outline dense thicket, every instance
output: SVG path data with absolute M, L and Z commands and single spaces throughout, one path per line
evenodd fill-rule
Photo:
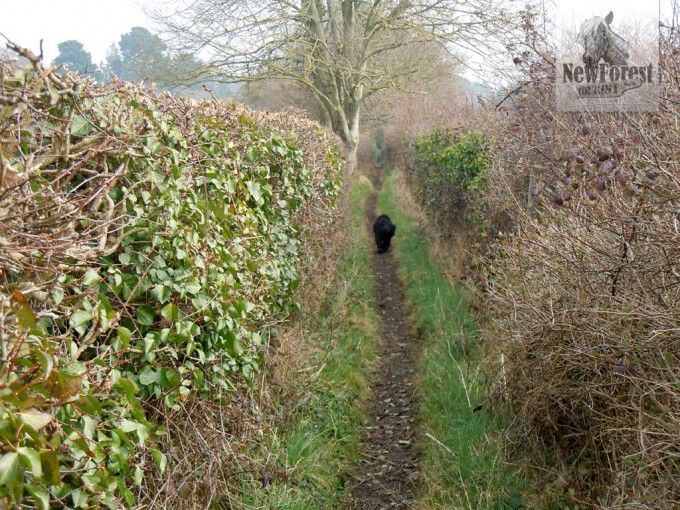
M 232 103 L 180 99 L 140 86 L 116 81 L 99 87 L 74 75 L 44 68 L 30 52 L 12 47 L 32 62 L 26 67 L 2 61 L 0 68 L 0 397 L 0 502 L 63 507 L 133 505 L 146 476 L 169 465 L 166 452 L 152 446 L 161 429 L 163 411 L 181 413 L 182 403 L 196 395 L 229 395 L 237 385 L 252 382 L 273 329 L 296 307 L 291 293 L 300 280 L 300 267 L 310 263 L 323 245 L 322 231 L 332 219 L 331 210 L 340 190 L 340 159 L 332 138 L 321 127 L 294 114 L 263 114 Z
M 680 419 L 676 410 L 680 405 L 680 197 L 678 100 L 680 96 L 677 27 L 663 26 L 660 51 L 661 91 L 658 111 L 638 113 L 557 112 L 554 97 L 555 69 L 545 31 L 537 26 L 537 17 L 526 11 L 526 40 L 515 48 L 517 86 L 504 99 L 476 112 L 474 127 L 490 142 L 481 148 L 490 163 L 483 182 L 470 194 L 467 178 L 476 165 L 474 158 L 459 167 L 446 156 L 463 154 L 469 135 L 453 123 L 471 122 L 453 118 L 451 131 L 441 130 L 419 137 L 408 170 L 423 200 L 435 214 L 437 232 L 446 231 L 472 203 L 482 205 L 478 216 L 491 242 L 479 277 L 488 314 L 484 337 L 497 369 L 496 400 L 514 421 L 511 432 L 513 458 L 525 458 L 546 490 L 536 495 L 531 507 L 563 506 L 597 508 L 674 508 L 680 500 Z M 480 245 L 468 244 L 467 251 L 475 253 Z
M 492 203 L 512 203 L 514 234 L 500 243 L 497 255 L 488 265 L 486 277 L 492 323 L 488 339 L 498 346 L 502 389 L 515 419 L 518 445 L 530 445 L 534 453 L 531 463 L 538 463 L 556 498 L 595 508 L 673 508 L 680 499 L 680 472 L 679 467 L 680 419 L 675 410 L 680 404 L 680 255 L 678 145 L 677 62 L 673 53 L 665 53 L 665 81 L 659 111 L 639 114 L 557 113 L 552 103 L 550 66 L 542 65 L 544 75 L 514 101 L 514 106 L 495 117 L 493 129 L 499 141 L 493 154 L 496 164 L 489 178 Z

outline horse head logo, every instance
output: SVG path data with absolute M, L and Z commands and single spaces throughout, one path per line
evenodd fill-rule
M 577 40 L 584 47 L 585 51 L 582 58 L 584 64 L 588 67 L 596 67 L 601 59 L 609 65 L 626 65 L 629 57 L 628 44 L 624 39 L 611 30 L 610 25 L 613 19 L 613 12 L 610 12 L 605 18 L 595 17 L 587 20 L 582 24 Z

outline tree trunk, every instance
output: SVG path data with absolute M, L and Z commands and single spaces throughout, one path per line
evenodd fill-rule
M 346 161 L 345 170 L 346 168 L 346 175 L 350 176 L 353 174 L 356 166 L 357 159 L 357 155 L 358 141 L 352 144 L 348 143 L 347 146 L 345 155 Z
M 360 133 L 360 126 L 359 122 L 360 118 L 360 108 L 357 104 L 350 108 L 350 113 L 348 121 L 346 142 L 346 173 L 348 176 L 353 174 L 357 163 L 357 151 L 359 143 Z

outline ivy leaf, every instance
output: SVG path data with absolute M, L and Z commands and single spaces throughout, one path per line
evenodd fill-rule
M 54 363 L 52 355 L 43 351 L 37 351 L 36 353 L 39 362 L 43 371 L 43 377 L 46 378 L 50 375 L 53 369 L 53 365 Z
M 57 485 L 60 481 L 60 474 L 59 463 L 57 453 L 55 450 L 49 450 L 40 453 L 41 465 L 43 469 L 43 481 L 49 485 Z
M 232 331 L 227 331 L 225 335 L 226 344 L 226 348 L 230 355 L 235 358 L 238 358 L 243 352 L 241 343 L 239 339 L 235 335 Z
M 27 409 L 23 411 L 16 414 L 22 422 L 28 425 L 36 431 L 41 429 L 52 422 L 53 416 L 47 413 L 42 412 L 34 409 Z
M 19 447 L 17 450 L 20 459 L 24 464 L 31 472 L 35 477 L 40 478 L 42 475 L 42 469 L 40 457 L 39 453 L 35 450 L 31 448 L 25 447 Z
M 144 473 L 142 469 L 138 466 L 135 467 L 134 482 L 136 486 L 140 486 L 142 482 L 144 477 Z
M 12 307 L 17 317 L 19 329 L 29 330 L 36 325 L 36 321 L 35 314 L 28 302 L 28 299 L 20 291 L 15 291 L 12 297 Z
M 139 406 L 139 401 L 135 394 L 139 392 L 139 388 L 135 382 L 127 378 L 121 377 L 113 386 L 116 390 L 127 397 L 128 402 L 132 403 L 135 407 Z
M 84 506 L 87 502 L 87 494 L 79 489 L 74 489 L 71 494 L 71 496 L 74 507 L 80 507 Z
M 263 201 L 261 187 L 259 183 L 255 181 L 250 180 L 245 182 L 248 192 L 259 206 Z
M 71 136 L 82 137 L 87 135 L 91 133 L 94 129 L 94 127 L 90 121 L 84 117 L 80 116 L 73 117 L 70 127 L 70 132 Z
M 148 306 L 140 306 L 137 310 L 137 318 L 138 322 L 142 325 L 149 326 L 154 323 L 154 309 Z
M 156 285 L 150 292 L 150 296 L 156 301 L 160 303 L 166 302 L 169 298 L 171 294 L 171 289 L 163 285 Z
M 161 310 L 161 314 L 163 318 L 173 323 L 179 321 L 179 309 L 176 305 L 172 303 L 168 303 L 168 304 L 164 306 Z
M 158 379 L 158 373 L 156 372 L 148 366 L 145 366 L 141 371 L 139 375 L 139 379 L 141 384 L 148 385 L 155 383 Z
M 0 457 L 0 485 L 5 484 L 11 481 L 18 480 L 19 476 L 19 454 L 16 452 L 8 452 Z
M 69 320 L 71 327 L 75 329 L 90 322 L 92 318 L 92 314 L 91 311 L 85 310 L 81 310 L 72 314 Z
M 62 301 L 65 295 L 64 294 L 60 289 L 53 289 L 52 292 L 52 298 L 55 305 L 58 306 Z
M 124 349 L 128 348 L 131 340 L 132 334 L 130 330 L 125 327 L 121 326 L 117 328 L 118 336 L 122 344 Z
M 134 495 L 130 489 L 125 485 L 125 481 L 120 478 L 115 479 L 119 490 L 123 496 L 128 506 L 133 508 L 135 500 Z
M 103 413 L 103 409 L 101 404 L 95 396 L 91 395 L 87 395 L 82 397 L 78 400 L 73 403 L 76 407 L 85 413 L 89 415 L 95 415 Z
M 157 466 L 160 473 L 163 474 L 167 465 L 167 456 L 160 451 L 156 449 L 149 449 L 150 452 Z
M 84 275 L 82 280 L 82 284 L 89 287 L 94 285 L 100 282 L 101 278 L 100 274 L 94 269 L 88 269 Z
M 187 284 L 185 288 L 190 294 L 197 294 L 201 289 L 201 285 L 197 278 L 192 278 Z
M 49 503 L 50 497 L 48 492 L 42 487 L 36 484 L 30 483 L 26 485 L 26 489 L 28 492 L 34 499 L 39 509 L 40 510 L 49 510 L 50 506 Z

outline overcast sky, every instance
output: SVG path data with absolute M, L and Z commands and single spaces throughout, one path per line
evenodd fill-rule
M 121 36 L 135 26 L 153 27 L 152 23 L 146 18 L 139 5 L 156 5 L 158 0 L 145 1 L 139 0 L 0 0 L 0 33 L 10 40 L 21 46 L 27 47 L 35 53 L 39 53 L 40 39 L 44 40 L 43 45 L 45 62 L 51 62 L 58 54 L 57 44 L 67 40 L 74 39 L 83 43 L 86 51 L 90 52 L 95 63 L 103 61 L 111 44 L 119 42 Z M 4 38 L 0 38 L 4 48 Z
M 73 39 L 80 41 L 91 54 L 95 63 L 103 61 L 111 44 L 119 41 L 122 34 L 129 32 L 133 26 L 144 26 L 151 29 L 153 25 L 142 12 L 140 5 L 155 6 L 165 0 L 0 0 L 0 34 L 20 45 L 39 53 L 39 40 L 43 39 L 45 62 L 51 62 L 58 54 L 57 44 L 66 40 Z M 658 21 L 659 3 L 655 0 L 545 0 L 545 6 L 556 5 L 557 16 L 563 22 L 573 19 L 574 26 L 580 26 L 581 21 L 596 15 L 603 17 L 611 10 L 616 14 L 614 23 L 618 26 L 625 18 L 642 19 L 654 15 Z M 670 0 L 661 0 L 662 6 L 669 5 Z

